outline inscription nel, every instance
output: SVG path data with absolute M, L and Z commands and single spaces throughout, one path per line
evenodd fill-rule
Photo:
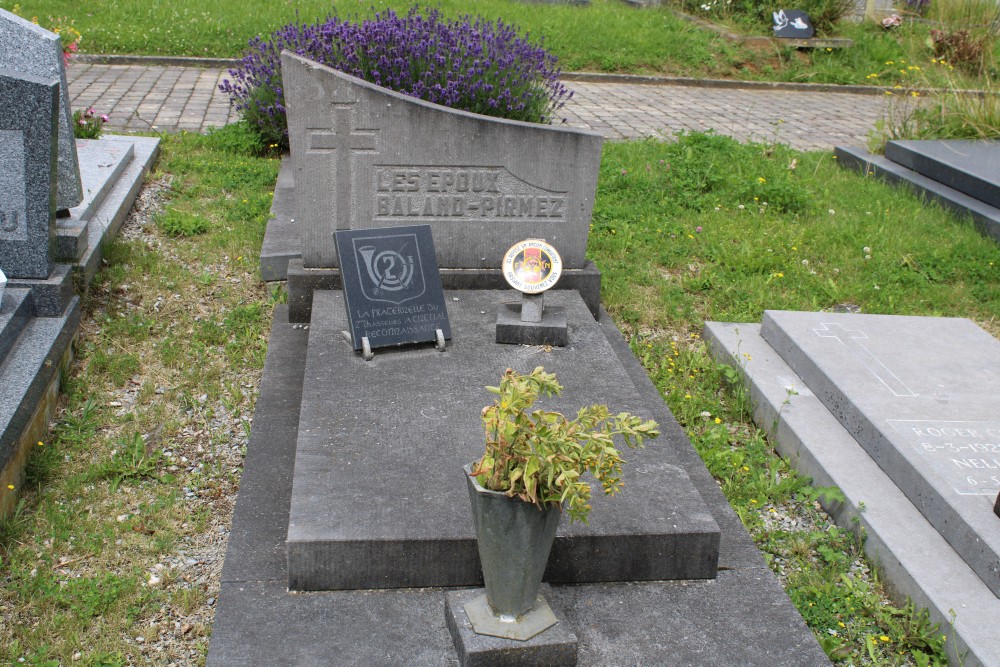
M 910 420 L 888 420 L 893 429 L 904 438 L 921 457 L 933 463 L 934 467 L 959 495 L 994 495 L 1000 488 L 1000 423 L 993 422 Z

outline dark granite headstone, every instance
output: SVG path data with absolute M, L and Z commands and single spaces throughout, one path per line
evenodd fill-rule
M 55 242 L 55 223 L 57 144 L 58 82 L 0 69 L 0 267 L 8 278 L 47 279 L 53 267 L 50 251 Z
M 343 285 L 354 350 L 363 349 L 363 337 L 371 348 L 436 340 L 439 328 L 446 340 L 452 338 L 430 229 L 428 225 L 337 231 L 334 236 L 343 274 Z
M 780 38 L 808 39 L 814 36 L 815 32 L 811 19 L 804 11 L 792 9 L 793 10 L 780 10 L 773 12 L 773 26 L 774 36 Z
M 885 155 L 890 160 L 993 207 L 1000 208 L 1000 141 L 966 140 L 898 140 L 886 143 Z
M 33 76 L 48 80 L 55 79 L 59 84 L 57 171 L 56 185 L 57 189 L 56 201 L 58 209 L 65 210 L 76 206 L 83 200 L 83 193 L 77 152 L 72 123 L 72 114 L 60 36 L 28 20 L 0 8 L 0 69 L 12 70 L 18 76 Z

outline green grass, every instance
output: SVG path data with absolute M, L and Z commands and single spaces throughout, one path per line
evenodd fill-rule
M 501 18 L 520 26 L 536 38 L 543 37 L 548 48 L 559 57 L 563 69 L 820 83 L 902 85 L 912 84 L 912 72 L 899 73 L 885 63 L 903 61 L 926 68 L 933 55 L 926 43 L 929 27 L 923 24 L 908 24 L 891 34 L 871 23 L 859 25 L 841 23 L 841 34 L 856 41 L 851 49 L 798 50 L 790 48 L 751 49 L 739 47 L 674 16 L 667 7 L 637 11 L 619 0 L 594 0 L 589 7 L 515 2 L 511 0 L 480 0 L 473 6 L 459 0 L 441 0 L 438 5 L 446 15 L 457 16 L 473 11 L 488 18 Z M 231 0 L 178 0 L 168 3 L 125 0 L 81 3 L 77 0 L 18 0 L 21 14 L 51 25 L 50 18 L 68 17 L 83 35 L 81 51 L 89 53 L 238 57 L 251 37 L 268 34 L 299 16 L 306 21 L 319 20 L 334 10 L 342 16 L 371 15 L 371 6 L 405 12 L 411 3 L 396 0 L 371 3 L 306 0 L 292 4 L 269 2 L 238 3 Z M 924 83 L 944 85 L 944 75 L 932 72 Z M 962 76 L 962 87 L 976 87 L 977 78 Z M 0 7 L 11 10 L 16 2 L 0 0 Z M 881 72 L 877 81 L 867 77 Z
M 183 665 L 204 661 L 212 614 L 206 600 L 219 594 L 206 565 L 188 565 L 187 557 L 218 538 L 219 501 L 235 495 L 253 407 L 255 382 L 261 372 L 274 297 L 259 280 L 256 263 L 277 170 L 277 161 L 249 156 L 245 136 L 236 126 L 214 134 L 164 136 L 163 152 L 154 181 L 169 192 L 168 206 L 155 221 L 111 243 L 88 302 L 74 364 L 66 376 L 59 418 L 51 436 L 38 444 L 30 460 L 18 514 L 0 523 L 0 664 L 62 665 L 125 665 L 145 662 L 137 636 L 148 646 L 176 633 L 182 652 L 167 644 L 156 659 Z M 162 219 L 197 215 L 204 229 L 197 235 L 172 235 Z M 184 616 L 185 626 L 170 621 Z
M 932 664 L 942 658 L 942 637 L 949 629 L 933 628 L 920 611 L 888 605 L 876 578 L 858 576 L 867 568 L 857 536 L 836 527 L 816 505 L 821 493 L 837 495 L 837 489 L 815 489 L 775 454 L 764 432 L 752 423 L 751 406 L 733 369 L 714 364 L 699 337 L 705 321 L 759 322 L 764 309 L 820 310 L 849 303 L 871 313 L 969 317 L 997 335 L 996 313 L 1000 312 L 1000 248 L 962 221 L 897 189 L 838 168 L 830 153 L 798 153 L 781 146 L 738 143 L 726 137 L 698 134 L 681 136 L 675 143 L 643 142 L 606 145 L 588 253 L 603 271 L 602 298 L 734 508 L 785 585 L 790 596 L 830 656 L 847 664 L 895 664 L 904 658 L 912 664 Z M 774 508 L 812 518 L 815 530 L 786 531 L 771 520 Z

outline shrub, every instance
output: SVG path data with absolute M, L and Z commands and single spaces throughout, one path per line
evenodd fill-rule
M 285 49 L 365 80 L 414 97 L 455 108 L 496 117 L 540 123 L 551 122 L 555 113 L 571 95 L 558 79 L 557 58 L 519 35 L 517 29 L 500 21 L 492 22 L 467 16 L 447 22 L 435 8 L 422 15 L 417 6 L 401 17 L 388 10 L 360 23 L 329 17 L 322 24 L 291 23 L 273 33 L 268 41 L 255 37 L 239 65 L 219 87 L 229 96 L 244 119 L 259 128 L 264 141 L 288 149 L 287 126 L 280 68 L 280 53 Z
M 107 115 L 103 114 L 98 115 L 92 107 L 85 110 L 78 110 L 73 113 L 73 121 L 74 137 L 77 139 L 99 139 L 103 131 L 103 126 L 109 119 Z

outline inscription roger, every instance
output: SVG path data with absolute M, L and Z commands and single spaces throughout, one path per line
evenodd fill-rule
M 1000 423 L 986 422 L 946 422 L 926 420 L 889 420 L 890 425 L 921 455 L 933 461 L 936 469 L 945 476 L 955 491 L 961 495 L 995 495 L 1000 488 Z
M 552 192 L 527 183 L 515 177 L 502 167 L 382 167 L 375 167 L 373 181 L 373 205 L 375 217 L 388 220 L 404 218 L 513 219 L 539 221 L 556 221 L 566 219 L 566 197 L 564 192 Z
M 24 165 L 24 132 L 17 130 L 0 130 L 0 238 L 7 240 L 22 241 L 27 239 L 26 205 Z

